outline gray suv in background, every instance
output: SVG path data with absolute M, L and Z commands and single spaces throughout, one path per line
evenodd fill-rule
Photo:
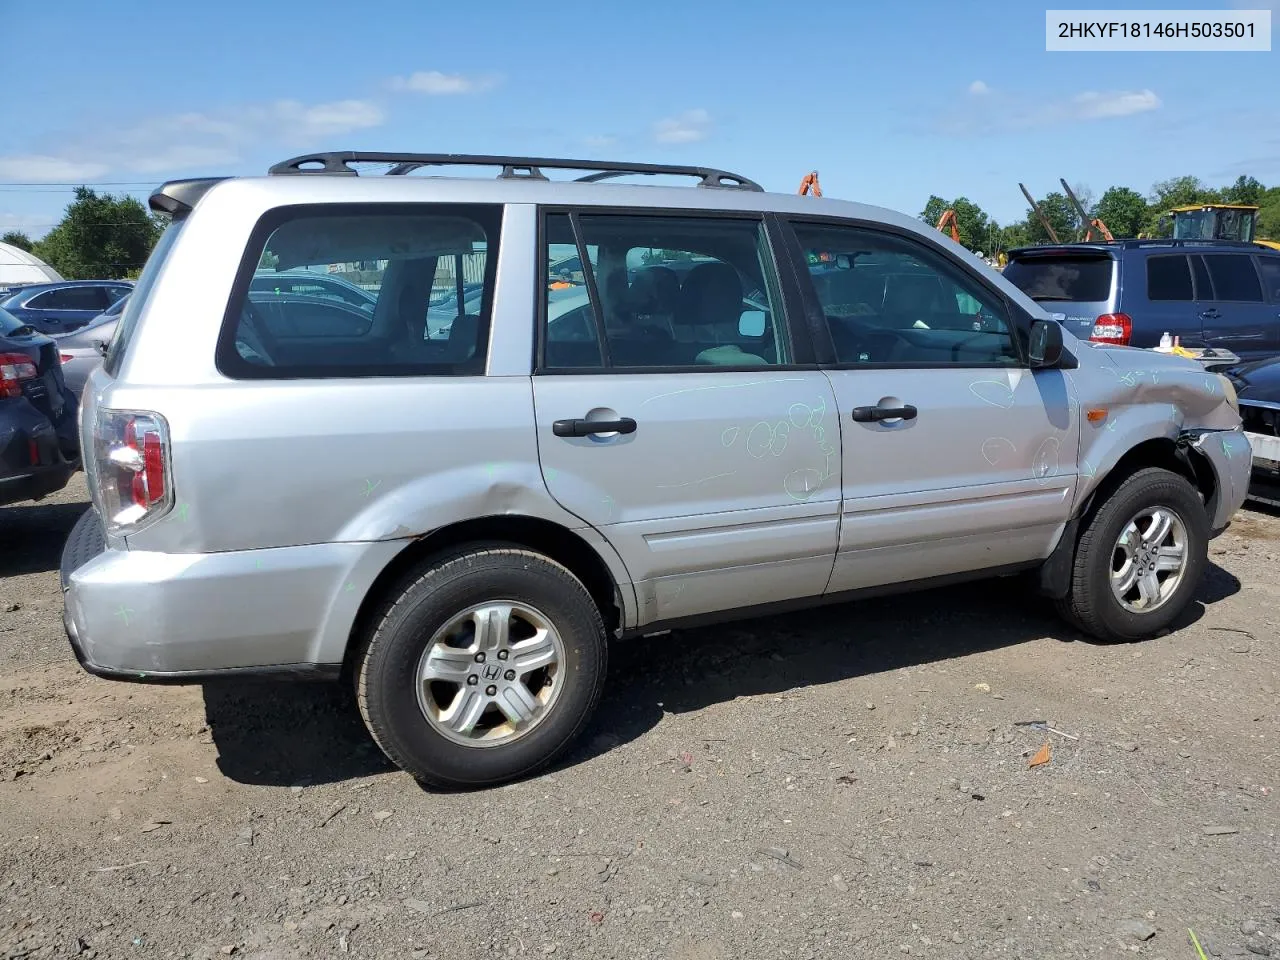
M 1207 546 L 1244 500 L 1251 460 L 1231 382 L 1183 358 L 1082 341 L 986 264 L 916 219 L 869 205 L 768 193 L 745 177 L 706 168 L 523 158 L 366 153 L 313 155 L 279 163 L 267 177 L 173 181 L 154 191 L 151 208 L 171 218 L 84 393 L 81 428 L 93 505 L 69 537 L 62 562 L 66 633 L 85 670 L 125 681 L 196 682 L 228 675 L 347 678 L 374 739 L 395 762 L 425 783 L 456 788 L 507 782 L 548 764 L 584 729 L 603 691 L 610 644 L 630 636 L 980 577 L 1023 574 L 1078 628 L 1105 641 L 1147 639 L 1172 624 L 1191 599 L 1207 563 Z M 367 291 L 337 310 L 320 290 L 285 290 L 305 270 Z M 496 166 L 495 179 L 412 175 L 457 164 Z M 653 174 L 693 179 L 695 189 L 603 182 Z M 392 165 L 387 176 L 352 175 L 364 161 Z
M 1228 350 L 1244 360 L 1280 355 L 1280 252 L 1258 244 L 1227 241 L 1124 240 L 1107 243 L 1032 246 L 1010 250 L 1004 276 L 1080 338 L 1146 348 L 1157 346 L 1164 332 L 1180 337 L 1183 345 Z

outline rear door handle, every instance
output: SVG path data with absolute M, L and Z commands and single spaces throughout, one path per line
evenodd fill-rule
M 553 432 L 555 436 L 564 437 L 581 437 L 593 434 L 608 433 L 630 434 L 635 432 L 637 428 L 637 423 L 634 419 L 625 417 L 614 420 L 563 419 L 554 421 Z
M 853 408 L 852 419 L 857 422 L 877 422 L 890 419 L 896 419 L 911 420 L 916 418 L 918 412 L 916 407 L 908 404 L 898 407 L 862 406 Z
M 1218 319 L 1221 315 L 1219 311 L 1215 308 L 1210 308 L 1200 313 L 1199 316 L 1205 319 Z

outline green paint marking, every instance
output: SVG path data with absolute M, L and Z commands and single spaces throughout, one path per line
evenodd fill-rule
M 130 623 L 129 616 L 135 613 L 132 609 L 128 608 L 127 609 L 122 603 L 114 614 L 121 618 L 126 626 Z
M 185 502 L 179 505 L 178 514 L 178 519 L 184 522 L 188 519 L 189 505 Z
M 367 498 L 370 497 L 373 492 L 380 484 L 382 480 L 373 481 L 366 479 L 365 482 L 365 487 L 363 495 Z

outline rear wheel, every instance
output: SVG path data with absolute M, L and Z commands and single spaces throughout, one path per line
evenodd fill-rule
M 1070 592 L 1058 605 L 1061 614 L 1085 632 L 1104 641 L 1129 641 L 1149 638 L 1170 625 L 1189 604 L 1207 564 L 1208 516 L 1198 491 L 1183 477 L 1165 469 L 1149 468 L 1136 471 L 1109 495 L 1086 524 L 1078 542 Z
M 518 779 L 550 763 L 584 728 L 599 699 L 606 673 L 606 634 L 598 608 L 582 583 L 565 567 L 541 555 L 525 550 L 495 546 L 478 548 L 429 564 L 386 610 L 357 662 L 357 689 L 361 712 L 373 738 L 391 760 L 426 784 L 446 788 L 480 787 Z

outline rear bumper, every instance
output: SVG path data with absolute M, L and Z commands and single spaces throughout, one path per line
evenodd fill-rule
M 1215 473 L 1215 493 L 1207 505 L 1210 513 L 1211 536 L 1217 536 L 1229 526 L 1232 516 L 1246 501 L 1252 470 L 1252 455 L 1249 440 L 1241 429 L 1227 430 L 1195 431 L 1186 435 L 1190 448 L 1207 460 Z
M 97 512 L 91 509 L 75 526 L 64 548 L 61 566 L 65 631 L 77 659 L 86 671 L 102 677 L 139 682 L 194 683 L 225 677 L 333 678 L 338 675 L 359 606 L 385 558 L 372 552 L 370 544 L 331 544 L 212 554 L 166 554 L 108 548 Z
M 62 489 L 79 466 L 78 442 L 75 438 L 76 421 L 73 403 L 56 424 L 24 398 L 0 400 L 0 504 L 38 499 Z

